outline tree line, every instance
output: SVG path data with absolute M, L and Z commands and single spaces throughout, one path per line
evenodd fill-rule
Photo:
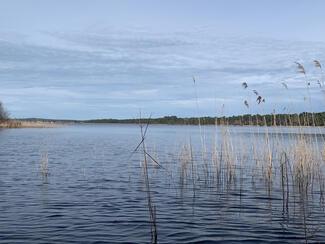
M 0 102 L 0 122 L 3 121 L 8 120 L 9 118 L 9 114 L 5 108 L 4 107 L 1 101 Z
M 311 113 L 303 112 L 305 113 L 289 114 L 268 114 L 264 115 L 258 114 L 249 114 L 233 116 L 225 117 L 227 116 L 219 117 L 193 117 L 183 118 L 175 116 L 166 116 L 159 118 L 144 118 L 140 120 L 138 119 L 100 119 L 81 121 L 87 123 L 140 123 L 138 122 L 146 123 L 147 121 L 151 124 L 159 124 L 182 125 L 198 125 L 199 123 L 202 125 L 247 125 L 270 126 L 325 126 L 325 112 L 315 113 Z

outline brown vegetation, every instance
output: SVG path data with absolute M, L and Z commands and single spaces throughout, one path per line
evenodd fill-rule
M 0 121 L 0 128 L 54 128 L 59 127 L 63 125 L 62 123 L 49 122 L 41 121 L 29 121 L 11 120 L 3 120 L 5 121 Z

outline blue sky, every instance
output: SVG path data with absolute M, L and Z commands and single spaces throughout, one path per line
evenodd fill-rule
M 140 110 L 146 114 L 152 113 L 155 117 L 167 115 L 187 116 L 253 113 L 286 112 L 297 112 L 305 110 L 324 111 L 324 94 L 316 82 L 321 76 L 320 70 L 313 67 L 312 60 L 317 59 L 325 64 L 325 39 L 323 11 L 325 7 L 325 1 L 235 1 L 231 0 L 223 1 L 143 1 L 57 0 L 53 1 L 33 0 L 20 1 L 14 0 L 2 0 L 0 11 L 0 98 L 14 117 L 33 117 L 78 119 L 97 118 L 121 118 L 136 117 Z M 311 82 L 310 89 L 311 102 L 306 98 L 308 94 L 303 76 L 296 72 L 295 60 L 303 63 L 307 71 L 307 79 Z M 266 104 L 257 106 L 253 88 L 266 98 Z M 241 87 L 241 82 L 247 82 L 250 88 L 245 90 Z M 244 99 L 250 103 L 249 110 L 243 105 Z M 198 95 L 199 109 L 196 108 L 196 88 Z M 281 82 L 286 82 L 289 89 L 282 87 Z M 192 76 L 196 77 L 196 87 L 192 81 Z

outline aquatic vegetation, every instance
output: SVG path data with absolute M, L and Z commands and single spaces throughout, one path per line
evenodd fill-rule
M 316 119 L 315 113 L 311 109 L 311 112 L 299 115 L 283 114 L 278 116 L 275 112 L 271 115 L 240 116 L 240 126 L 249 125 L 245 127 L 250 133 L 237 133 L 230 124 L 231 118 L 221 117 L 215 117 L 215 135 L 206 135 L 203 127 L 204 119 L 197 117 L 197 124 L 199 128 L 198 135 L 199 142 L 194 143 L 197 149 L 193 148 L 192 140 L 195 136 L 189 135 L 189 141 L 182 144 L 177 157 L 173 159 L 177 161 L 173 168 L 165 168 L 157 162 L 163 169 L 161 173 L 173 178 L 172 172 L 178 172 L 178 176 L 174 180 L 176 189 L 181 190 L 181 197 L 187 191 L 193 191 L 193 199 L 200 190 L 208 188 L 221 193 L 231 191 L 239 191 L 240 198 L 249 185 L 246 180 L 250 179 L 255 188 L 258 182 L 264 183 L 266 196 L 271 200 L 274 192 L 280 192 L 283 215 L 288 218 L 300 208 L 301 212 L 302 227 L 306 244 L 313 235 L 308 223 L 312 215 L 312 209 L 315 203 L 313 199 L 319 198 L 319 207 L 324 209 L 325 171 L 325 139 L 323 133 L 319 133 L 319 129 L 316 124 L 321 124 Z M 305 78 L 308 97 L 306 101 L 310 104 L 311 99 L 309 91 L 310 83 L 307 78 L 306 68 L 300 63 L 296 62 L 298 73 L 303 74 Z M 256 97 L 257 106 L 262 106 L 266 101 L 257 90 L 253 89 L 253 93 Z M 144 136 L 142 131 L 145 175 L 148 174 L 147 155 L 144 143 Z M 193 77 L 197 110 L 199 110 L 199 100 L 196 87 L 197 83 Z M 148 204 L 151 215 L 151 221 L 155 220 L 155 210 L 149 200 Z M 240 85 L 246 90 L 250 86 L 246 81 Z M 321 69 L 320 61 L 314 61 L 315 67 Z M 249 110 L 248 98 L 244 100 L 244 104 Z M 289 90 L 288 85 L 282 81 L 283 88 Z M 149 182 L 147 182 L 147 191 L 149 194 Z M 260 124 L 261 128 L 253 127 Z M 207 138 L 214 138 L 208 142 Z M 148 175 L 144 177 L 149 181 Z M 150 193 L 147 198 L 151 199 Z
M 41 155 L 40 164 L 40 172 L 43 178 L 45 179 L 47 178 L 49 174 L 48 159 L 48 154 L 47 152 L 43 152 Z
M 148 166 L 148 161 L 151 160 L 159 166 L 160 166 L 156 159 L 153 158 L 147 151 L 145 143 L 145 138 L 148 128 L 150 120 L 150 118 L 145 126 L 143 125 L 141 120 L 141 116 L 140 115 L 139 124 L 141 132 L 141 140 L 137 147 L 135 148 L 134 152 L 138 150 L 141 145 L 142 147 L 143 159 L 143 163 L 142 165 L 145 184 L 146 191 L 147 195 L 147 200 L 149 215 L 149 220 L 151 228 L 151 243 L 157 243 L 157 233 L 156 214 L 156 208 L 153 202 L 152 196 L 150 188 L 150 184 Z

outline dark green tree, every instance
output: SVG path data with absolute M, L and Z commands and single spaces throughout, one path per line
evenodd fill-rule
M 0 102 L 0 121 L 8 120 L 9 118 L 9 114 L 5 108 L 4 107 L 1 101 Z

